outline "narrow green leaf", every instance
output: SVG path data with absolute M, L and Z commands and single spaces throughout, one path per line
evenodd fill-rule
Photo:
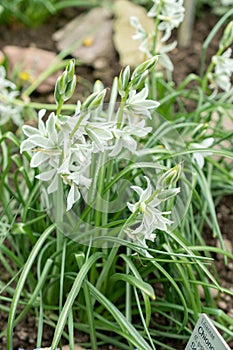
M 131 275 L 128 275 L 120 273 L 115 273 L 111 278 L 112 281 L 115 282 L 119 280 L 125 281 L 126 282 L 130 284 L 139 289 L 145 293 L 151 298 L 154 300 L 155 300 L 155 296 L 154 291 L 151 285 L 136 277 Z
M 150 346 L 141 335 L 134 327 L 119 310 L 118 308 L 99 291 L 93 285 L 88 282 L 87 283 L 88 285 L 91 293 L 112 315 L 121 328 L 123 330 L 125 339 L 129 340 L 138 350 L 151 350 Z
M 99 258 L 103 257 L 102 253 L 97 252 L 90 257 L 81 268 L 76 278 L 68 295 L 64 306 L 60 314 L 54 334 L 53 341 L 52 340 L 51 350 L 55 350 L 58 345 L 60 339 L 67 320 L 69 313 L 78 294 L 81 288 L 85 278 L 88 272 L 91 267 Z
M 26 263 L 25 264 L 16 287 L 11 306 L 8 320 L 7 337 L 7 350 L 12 350 L 13 348 L 13 344 L 12 339 L 13 335 L 14 321 L 16 313 L 18 303 L 19 303 L 20 296 L 27 278 L 33 264 L 38 254 L 44 243 L 54 229 L 55 225 L 50 225 L 44 232 L 40 237 L 35 245 L 32 250 L 30 254 Z

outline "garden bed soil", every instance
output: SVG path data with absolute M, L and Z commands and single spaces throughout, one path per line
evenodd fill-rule
M 70 20 L 80 13 L 80 9 L 75 8 L 65 9 L 62 14 L 52 17 L 44 24 L 38 28 L 34 29 L 28 29 L 18 23 L 12 23 L 11 26 L 0 26 L 1 35 L 0 38 L 0 49 L 7 45 L 16 45 L 22 47 L 26 47 L 33 46 L 47 50 L 57 52 L 52 36 L 54 32 L 62 27 Z M 200 55 L 202 44 L 206 37 L 217 21 L 217 17 L 209 12 L 207 16 L 202 16 L 195 21 L 192 39 L 189 48 L 176 48 L 170 56 L 173 62 L 175 68 L 174 73 L 174 80 L 178 85 L 190 72 L 198 73 L 200 65 Z M 36 326 L 34 317 L 28 314 L 23 321 L 15 328 L 14 339 L 14 349 L 22 348 L 29 350 L 36 348 Z M 233 196 L 227 196 L 222 199 L 217 208 L 217 214 L 222 233 L 228 247 L 232 252 L 233 214 Z M 96 74 L 92 67 L 88 66 L 83 66 L 78 68 L 78 74 L 91 82 L 98 78 L 102 79 L 105 86 L 110 88 L 114 76 L 118 74 L 121 68 L 119 63 L 118 54 L 115 52 L 115 62 L 111 62 L 105 70 L 104 78 Z M 226 266 L 220 256 L 214 254 L 215 262 L 221 280 L 220 285 L 233 291 L 233 262 L 229 262 Z M 219 301 L 219 308 L 226 312 L 229 316 L 233 318 L 233 298 L 227 295 L 222 295 Z M 44 332 L 43 346 L 49 346 L 52 336 L 52 331 L 49 327 L 45 327 Z M 209 47 L 209 57 L 217 51 L 218 47 L 218 40 L 220 35 L 219 33 Z M 208 245 L 217 246 L 217 242 L 207 228 L 205 237 Z M 39 100 L 44 102 L 51 101 L 51 95 L 40 95 L 36 93 L 32 97 L 33 100 Z M 175 340 L 169 340 L 169 345 L 176 349 L 180 350 L 184 349 L 185 345 Z M 7 315 L 1 311 L 0 314 L 0 331 L 6 327 L 7 319 Z M 6 339 L 4 335 L 0 340 L 0 349 L 6 349 Z M 102 350 L 110 349 L 114 350 L 114 347 L 110 346 L 102 348 Z M 82 341 L 86 340 L 84 335 Z M 233 347 L 233 343 L 228 345 Z

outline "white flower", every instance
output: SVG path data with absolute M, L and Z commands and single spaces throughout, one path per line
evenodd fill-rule
M 12 120 L 15 124 L 19 126 L 23 123 L 22 116 L 23 107 L 14 105 L 14 100 L 19 94 L 19 93 L 16 89 L 16 85 L 10 81 L 6 79 L 6 72 L 4 67 L 0 65 L 0 125 L 5 125 L 8 121 Z
M 86 124 L 85 129 L 86 134 L 87 134 L 92 141 L 94 147 L 93 151 L 99 151 L 103 152 L 107 146 L 107 141 L 109 141 L 114 138 L 110 128 L 112 125 L 112 123 L 97 123 L 91 122 Z
M 36 177 L 44 182 L 48 182 L 47 193 L 49 194 L 57 191 L 58 187 L 59 179 L 62 179 L 63 183 L 69 186 L 69 190 L 67 198 L 67 210 L 70 210 L 74 203 L 78 201 L 80 197 L 79 186 L 89 187 L 91 180 L 87 176 L 91 160 L 91 155 L 93 151 L 93 146 L 87 142 L 84 136 L 79 129 L 71 136 L 72 131 L 79 120 L 79 116 L 70 117 L 66 116 L 61 120 L 53 113 L 50 114 L 46 122 L 42 120 L 45 114 L 45 110 L 40 110 L 38 117 L 38 128 L 26 125 L 23 127 L 23 131 L 27 138 L 21 143 L 21 152 L 26 151 L 31 151 L 32 155 L 30 165 L 33 167 L 40 167 L 41 173 Z M 83 119 L 87 119 L 86 114 Z
M 195 161 L 200 169 L 202 169 L 204 165 L 204 157 L 212 154 L 212 153 L 207 151 L 205 152 L 194 152 L 192 156 L 193 161 Z M 191 142 L 190 147 L 195 148 L 208 148 L 213 145 L 214 140 L 215 139 L 211 137 L 209 138 L 208 138 L 199 143 L 192 143 Z
M 154 241 L 155 235 L 153 232 L 157 229 L 167 231 L 167 225 L 171 225 L 173 222 L 162 215 L 168 214 L 171 212 L 163 212 L 158 209 L 158 206 L 163 202 L 172 197 L 176 195 L 181 189 L 177 188 L 165 190 L 158 191 L 160 190 L 155 191 L 151 185 L 149 178 L 145 176 L 147 183 L 147 187 L 144 191 L 140 186 L 134 186 L 130 187 L 139 195 L 139 201 L 133 204 L 128 202 L 127 205 L 130 211 L 134 213 L 137 211 L 140 217 L 140 225 L 134 229 L 127 230 L 127 234 L 137 242 L 143 243 L 145 245 L 145 240 L 149 240 Z
M 177 28 L 183 20 L 184 18 L 184 14 L 185 10 L 183 6 L 183 0 L 153 0 L 154 4 L 150 11 L 148 12 L 148 16 L 151 17 L 158 17 L 161 21 L 158 27 L 158 29 L 165 32 L 164 35 L 161 40 L 163 42 L 167 40 L 168 40 L 171 35 L 171 31 L 175 28 Z
M 2 66 L 0 66 L 0 85 L 1 89 L 5 88 L 9 88 L 13 90 L 16 89 L 16 85 L 12 82 L 6 79 L 6 72 L 4 67 Z
M 70 184 L 70 189 L 67 198 L 67 206 L 66 210 L 69 211 L 75 203 L 79 200 L 81 196 L 80 192 L 80 188 L 83 187 L 88 189 L 90 187 L 92 180 L 86 176 L 89 172 L 89 164 L 87 160 L 86 166 L 84 163 L 82 167 L 78 166 L 71 166 L 70 170 L 71 170 L 69 175 L 67 175 L 65 180 Z
M 139 50 L 144 53 L 146 54 L 147 58 L 153 57 L 152 56 L 149 49 L 148 39 L 149 35 L 148 34 L 142 26 L 138 18 L 134 16 L 131 16 L 130 18 L 130 22 L 133 28 L 134 27 L 136 30 L 136 34 L 131 37 L 135 40 L 139 40 L 140 41 Z
M 131 90 L 129 93 L 128 99 L 127 99 L 125 108 L 136 113 L 137 114 L 141 114 L 146 116 L 151 119 L 151 115 L 149 110 L 157 108 L 160 104 L 159 102 L 153 100 L 147 99 L 147 98 L 149 91 L 147 86 L 145 86 L 141 91 L 137 93 L 136 90 Z
M 110 154 L 109 155 L 113 157 L 114 156 L 118 155 L 122 150 L 124 148 L 128 149 L 131 153 L 135 153 L 137 149 L 137 142 L 134 138 L 133 136 L 140 137 L 144 137 L 153 129 L 150 127 L 145 127 L 145 122 L 143 119 L 142 121 L 134 125 L 133 124 L 124 126 L 122 129 L 115 129 L 113 133 L 116 139 L 116 141 Z
M 177 43 L 176 41 L 173 42 L 167 45 L 161 45 L 160 49 L 159 47 L 159 52 L 158 52 L 160 56 L 159 59 L 160 64 L 165 68 L 171 72 L 173 71 L 173 64 L 171 60 L 167 54 L 167 52 L 169 52 L 173 50 L 176 47 Z
M 140 51 L 145 53 L 147 57 L 148 58 L 152 57 L 152 55 L 150 51 L 148 39 L 149 35 L 144 29 L 139 21 L 137 17 L 132 16 L 131 19 L 131 24 L 136 30 L 136 34 L 132 36 L 134 40 L 139 40 L 140 42 L 139 49 Z M 175 40 L 174 42 L 167 45 L 157 45 L 156 52 L 156 54 L 159 54 L 159 60 L 160 64 L 168 70 L 173 72 L 173 65 L 167 53 L 171 51 L 176 47 L 177 43 Z
M 59 133 L 56 128 L 57 118 L 54 113 L 51 113 L 45 124 L 42 119 L 45 113 L 45 110 L 41 110 L 38 115 L 38 129 L 28 125 L 23 125 L 23 132 L 28 138 L 21 143 L 20 152 L 33 150 L 33 155 L 31 159 L 31 166 L 36 167 L 42 164 L 51 159 L 56 158 L 60 155 L 62 151 L 60 147 L 61 141 Z
M 213 61 L 215 65 L 215 69 L 214 73 L 209 77 L 213 79 L 213 82 L 211 86 L 212 87 L 217 87 L 213 85 L 215 85 L 219 86 L 222 90 L 227 91 L 229 91 L 231 87 L 231 76 L 233 72 L 233 59 L 231 58 L 230 58 L 232 53 L 232 49 L 228 48 L 221 56 L 213 56 L 212 61 Z

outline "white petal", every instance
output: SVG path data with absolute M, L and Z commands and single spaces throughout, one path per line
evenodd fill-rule
M 75 185 L 74 182 L 71 186 L 70 190 L 67 197 L 67 206 L 66 211 L 69 211 L 72 207 L 74 204 L 75 203 L 80 199 L 80 193 L 78 189 L 77 185 Z
M 214 144 L 214 139 L 215 138 L 212 137 L 208 138 L 204 140 L 201 142 L 201 146 L 207 148 L 211 146 L 212 146 L 213 142 Z
M 196 162 L 199 168 L 202 169 L 204 165 L 204 158 L 202 154 L 200 153 L 194 153 L 193 156 L 193 158 Z
M 47 190 L 48 194 L 52 193 L 56 191 L 57 191 L 58 187 L 58 176 L 56 173 L 55 175 L 50 185 L 49 185 Z
M 36 178 L 40 179 L 42 181 L 47 181 L 51 179 L 52 179 L 52 178 L 56 172 L 56 169 L 53 169 L 43 172 L 36 176 Z
M 34 153 L 31 159 L 30 166 L 33 167 L 37 167 L 48 160 L 49 159 L 49 155 L 42 152 L 38 152 Z
M 22 129 L 24 134 L 28 137 L 29 137 L 36 134 L 37 135 L 41 134 L 40 133 L 40 131 L 36 128 L 33 127 L 29 125 L 24 125 Z
M 137 208 L 136 205 L 131 203 L 127 202 L 127 205 L 130 211 L 133 213 L 135 212 Z
M 23 151 L 27 151 L 33 149 L 31 148 L 35 148 L 35 143 L 29 139 L 24 140 L 21 144 L 20 149 L 21 154 Z

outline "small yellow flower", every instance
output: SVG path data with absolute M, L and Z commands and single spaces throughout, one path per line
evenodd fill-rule
M 94 37 L 90 35 L 91 36 L 88 36 L 84 39 L 82 43 L 83 43 L 83 46 L 88 47 L 92 46 L 94 41 Z
M 25 71 L 23 71 L 19 73 L 19 76 L 20 80 L 27 82 L 31 82 L 32 80 L 32 78 L 29 72 Z

